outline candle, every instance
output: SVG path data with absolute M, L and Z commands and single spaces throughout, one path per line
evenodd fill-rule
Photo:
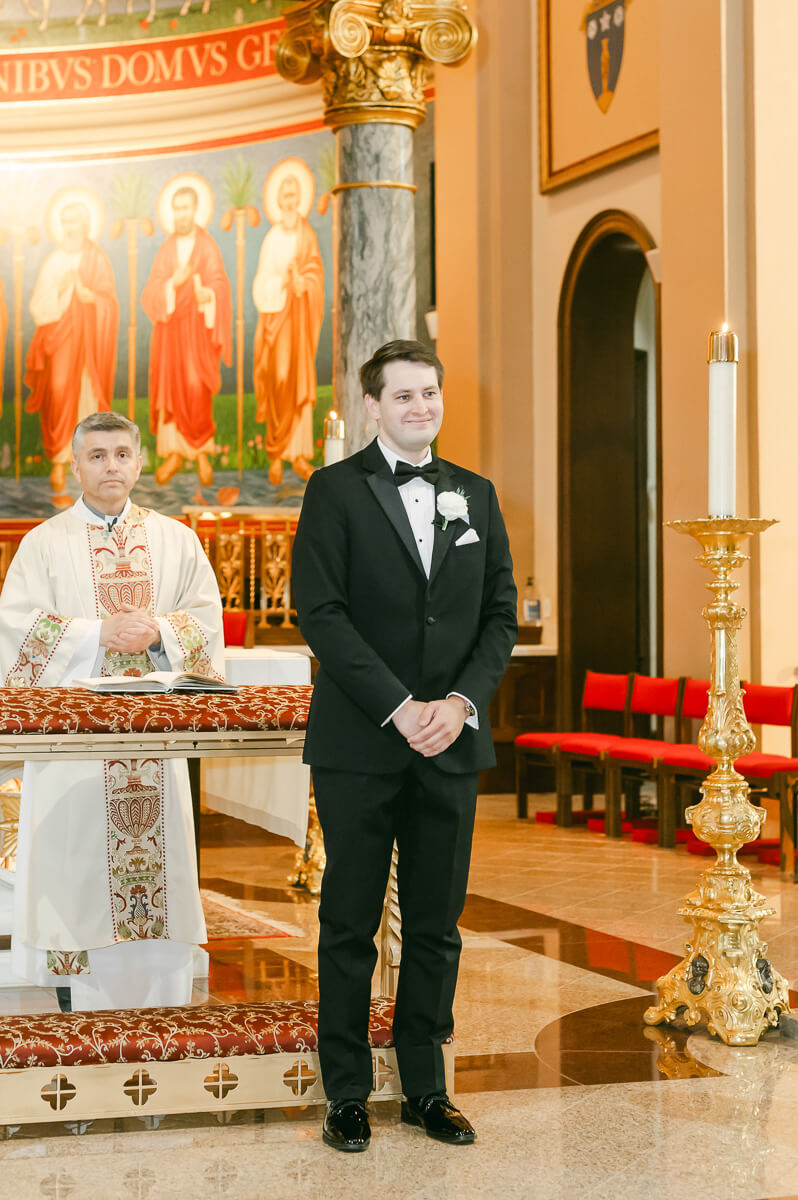
M 340 461 L 344 458 L 344 445 L 345 429 L 344 420 L 340 418 L 335 410 L 331 410 L 324 422 L 324 459 L 325 467 Z
M 708 473 L 708 510 L 711 517 L 735 516 L 736 507 L 736 407 L 738 344 L 737 337 L 724 322 L 722 331 L 710 333 L 708 349 L 709 377 L 709 450 Z

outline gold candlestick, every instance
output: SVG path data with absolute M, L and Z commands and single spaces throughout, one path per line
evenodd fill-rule
M 656 983 L 659 1001 L 643 1015 L 648 1026 L 677 1019 L 691 1026 L 703 1022 L 728 1045 L 754 1045 L 768 1028 L 778 1024 L 780 1014 L 789 1012 L 788 985 L 766 959 L 767 945 L 760 940 L 758 925 L 775 911 L 752 886 L 750 872 L 737 861 L 737 850 L 760 834 L 766 812 L 750 804 L 748 783 L 734 770 L 734 760 L 753 751 L 756 742 L 745 715 L 739 675 L 737 633 L 747 612 L 730 598 L 738 585 L 729 576 L 749 558 L 741 549 L 746 538 L 770 527 L 772 520 L 720 517 L 668 523 L 678 532 L 691 534 L 703 546 L 698 561 L 712 572 L 712 601 L 702 610 L 712 637 L 711 680 L 708 709 L 698 738 L 700 748 L 718 763 L 701 787 L 702 801 L 686 811 L 696 835 L 715 849 L 718 859 L 701 875 L 696 890 L 687 896 L 678 912 L 693 925 L 693 936 L 686 944 L 687 956 Z

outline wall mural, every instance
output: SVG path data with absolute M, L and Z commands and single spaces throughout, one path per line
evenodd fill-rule
M 137 496 L 165 511 L 178 512 L 182 503 L 294 503 L 321 453 L 321 423 L 331 403 L 331 219 L 327 195 L 334 179 L 333 134 L 320 131 L 246 146 L 157 159 L 0 170 L 0 358 L 2 386 L 0 425 L 0 516 L 43 516 L 69 504 L 76 490 L 68 470 L 71 429 L 88 412 L 112 408 L 134 417 L 143 429 L 145 468 Z
M 96 43 L 135 41 L 190 35 L 278 18 L 293 0 L 182 0 L 181 4 L 166 0 L 3 0 L 0 10 L 0 48 L 33 49 L 43 46 L 53 48 L 63 45 L 89 45 Z
M 335 179 L 334 134 L 320 130 L 233 147 L 140 159 L 12 167 L 0 165 L 0 518 L 43 518 L 70 504 L 79 491 L 68 468 L 73 425 L 90 411 L 112 408 L 134 418 L 142 429 L 144 469 L 136 494 L 140 502 L 177 515 L 184 504 L 297 505 L 312 469 L 323 462 L 321 425 L 332 404 L 332 214 L 329 195 Z M 417 335 L 426 341 L 424 312 L 434 303 L 430 211 L 434 113 L 431 103 L 426 121 L 415 134 Z

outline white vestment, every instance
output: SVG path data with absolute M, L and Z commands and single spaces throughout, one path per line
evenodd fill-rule
M 186 1003 L 190 1000 L 193 946 L 207 940 L 197 875 L 190 791 L 186 761 L 149 759 L 25 764 L 20 822 L 11 964 L 17 975 L 39 985 L 71 984 L 74 1009 Z M 0 668 L 6 686 L 67 686 L 76 678 L 107 674 L 141 674 L 153 669 L 189 670 L 223 677 L 222 610 L 214 574 L 195 534 L 173 519 L 130 505 L 111 532 L 80 500 L 74 507 L 39 525 L 23 538 L 0 595 Z M 99 647 L 100 621 L 127 603 L 157 618 L 162 638 L 159 650 L 130 656 Z

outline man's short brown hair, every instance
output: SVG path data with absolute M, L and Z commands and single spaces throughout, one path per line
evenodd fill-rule
M 368 361 L 360 367 L 360 379 L 363 396 L 370 395 L 378 401 L 384 386 L 384 367 L 389 363 L 395 361 L 406 361 L 434 367 L 437 375 L 438 386 L 442 387 L 444 375 L 444 367 L 434 351 L 417 341 L 397 339 L 389 342 L 380 347 Z
M 72 439 L 72 452 L 75 459 L 79 458 L 85 434 L 96 432 L 108 432 L 121 431 L 127 433 L 131 438 L 138 454 L 141 444 L 141 434 L 137 425 L 121 414 L 110 411 L 102 411 L 88 415 L 75 428 Z

